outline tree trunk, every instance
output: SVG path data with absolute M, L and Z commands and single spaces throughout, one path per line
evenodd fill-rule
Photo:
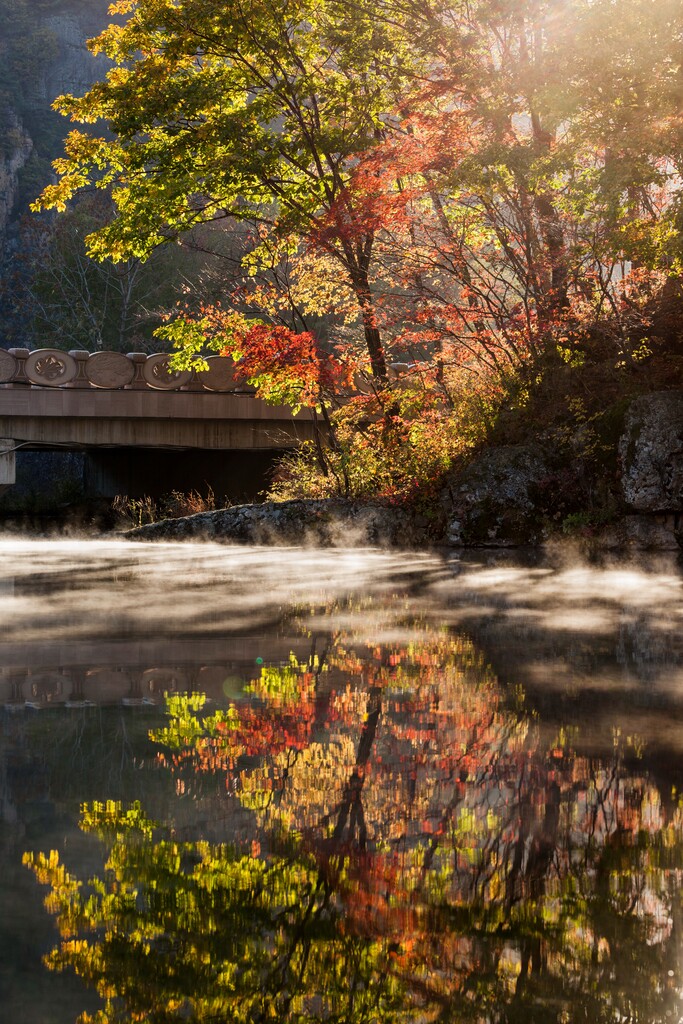
M 534 196 L 534 207 L 539 220 L 540 229 L 547 252 L 550 271 L 550 294 L 548 304 L 549 311 L 553 313 L 568 307 L 568 282 L 569 278 L 565 238 L 561 218 L 548 192 L 539 194 Z M 531 120 L 534 144 L 537 151 L 549 153 L 552 147 L 553 139 L 552 135 L 544 129 L 537 113 L 532 112 Z
M 387 376 L 387 372 L 386 363 L 379 330 L 374 323 L 374 317 L 371 309 L 368 310 L 364 307 L 362 312 L 366 345 L 369 354 L 373 376 L 380 380 L 385 380 Z
M 346 255 L 353 290 L 360 306 L 365 338 L 366 347 L 369 355 L 373 377 L 381 381 L 385 381 L 387 376 L 386 362 L 379 329 L 377 325 L 372 294 L 367 272 L 367 261 L 369 257 L 369 252 L 361 259 L 354 253 L 347 249 Z

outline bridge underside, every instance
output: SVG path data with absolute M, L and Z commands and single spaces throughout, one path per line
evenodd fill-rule
M 289 409 L 268 405 L 250 395 L 164 392 L 111 391 L 21 388 L 0 388 L 0 437 L 11 438 L 23 445 L 71 447 L 92 449 L 104 446 L 121 447 L 212 449 L 235 450 L 288 449 L 313 436 L 314 425 L 309 413 L 293 418 Z
M 77 450 L 66 448 L 34 450 L 23 448 L 13 454 L 12 478 L 0 486 L 0 517 L 26 512 L 50 512 L 92 499 L 112 499 L 120 494 L 137 499 L 145 497 L 161 499 L 176 491 L 186 495 L 195 492 L 206 498 L 212 491 L 217 505 L 252 502 L 270 486 L 276 464 L 285 450 L 228 450 L 152 449 L 137 447 L 106 447 Z M 2 470 L 3 455 L 0 451 L 0 475 Z
M 269 486 L 277 460 L 283 455 L 282 450 L 266 450 L 204 451 L 118 448 L 96 450 L 85 453 L 83 460 L 82 485 L 85 495 L 109 498 L 124 494 L 132 498 L 147 496 L 158 499 L 168 495 L 173 491 L 185 494 L 196 491 L 204 497 L 212 490 L 218 507 L 228 503 L 237 504 L 252 501 Z M 19 462 L 19 474 L 24 475 L 21 456 Z
M 275 463 L 281 455 L 314 436 L 314 424 L 310 412 L 293 418 L 289 408 L 269 406 L 251 395 L 182 392 L 126 391 L 39 388 L 14 386 L 0 387 L 0 491 L 3 510 L 41 504 L 59 504 L 62 496 L 76 495 L 112 497 L 118 495 L 161 497 L 173 491 L 206 493 L 211 487 L 218 501 L 252 501 L 268 484 Z

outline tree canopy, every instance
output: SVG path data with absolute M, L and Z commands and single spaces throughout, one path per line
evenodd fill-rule
M 93 51 L 106 53 L 116 67 L 83 98 L 63 97 L 58 107 L 76 121 L 93 122 L 103 119 L 115 137 L 73 131 L 67 139 L 65 159 L 57 164 L 62 179 L 43 193 L 43 204 L 61 209 L 76 191 L 94 180 L 99 187 L 112 187 L 118 216 L 91 240 L 92 253 L 118 258 L 147 255 L 156 244 L 202 220 L 229 217 L 277 224 L 279 231 L 311 232 L 338 201 L 348 180 L 349 163 L 384 133 L 384 118 L 402 93 L 406 80 L 405 48 L 389 24 L 376 19 L 372 4 L 301 2 L 218 3 L 194 0 L 181 3 L 119 0 L 110 10 L 129 17 L 124 26 L 112 25 L 93 44 Z M 367 315 L 368 345 L 378 372 L 384 372 L 383 355 L 371 321 L 369 271 L 374 232 L 370 229 L 352 243 L 340 238 L 332 248 Z
M 271 399 L 334 408 L 356 371 L 370 377 L 370 400 L 337 416 L 336 448 L 323 463 L 325 478 L 347 494 L 355 492 L 346 467 L 365 460 L 367 478 L 392 444 L 399 454 L 388 474 L 394 481 L 413 460 L 416 436 L 424 443 L 438 414 L 457 443 L 431 446 L 430 471 L 456 458 L 473 395 L 485 417 L 512 387 L 524 397 L 550 364 L 578 365 L 595 354 L 619 367 L 633 366 L 669 345 L 673 330 L 654 322 L 673 297 L 680 305 L 683 15 L 675 0 L 455 0 L 381 0 L 301 0 L 216 3 L 212 0 L 119 0 L 110 10 L 121 19 L 91 44 L 114 62 L 107 78 L 82 97 L 63 96 L 56 105 L 75 122 L 105 127 L 70 132 L 56 182 L 45 189 L 38 206 L 63 209 L 76 194 L 93 186 L 110 191 L 117 211 L 112 221 L 90 236 L 91 253 L 116 260 L 140 257 L 199 222 L 229 220 L 245 224 L 243 260 L 216 308 L 188 302 L 165 332 L 190 361 L 210 347 L 233 355 Z M 414 477 L 410 472 L 392 490 L 405 495 Z M 389 387 L 391 363 L 399 367 L 400 387 Z M 344 434 L 350 420 L 366 451 Z M 279 328 L 306 336 L 295 342 Z

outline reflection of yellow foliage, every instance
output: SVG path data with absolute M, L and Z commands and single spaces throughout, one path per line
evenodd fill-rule
M 261 669 L 260 676 L 246 687 L 246 692 L 254 694 L 262 699 L 280 703 L 290 704 L 299 701 L 314 687 L 316 675 L 321 671 L 327 671 L 327 666 L 320 666 L 318 658 L 314 657 L 305 662 L 300 662 L 292 651 L 287 664 L 276 666 L 264 665 Z
M 180 843 L 161 835 L 152 840 L 145 834 L 149 823 L 135 806 L 131 817 L 119 806 L 119 816 L 91 806 L 81 827 L 108 836 L 105 871 L 86 885 L 66 871 L 55 853 L 24 858 L 42 883 L 52 886 L 50 900 L 63 940 L 47 958 L 49 968 L 60 971 L 69 968 L 96 988 L 105 1005 L 95 1016 L 81 1015 L 81 1024 L 143 1024 L 148 1021 L 229 1020 L 235 1024 L 253 1024 L 255 1020 L 304 1024 L 332 1018 L 359 1024 L 372 1020 L 396 1023 L 404 1020 L 402 986 L 388 970 L 388 942 L 347 933 L 338 915 L 328 884 L 313 860 L 302 853 L 290 839 L 267 858 L 243 855 L 228 846 L 204 842 Z
M 259 841 L 286 834 L 300 842 L 318 862 L 344 913 L 346 934 L 380 935 L 393 943 L 392 963 L 400 978 L 421 995 L 425 1021 L 433 1008 L 457 1001 L 477 981 L 484 1003 L 504 1006 L 529 980 L 531 949 L 542 949 L 545 975 L 534 984 L 565 992 L 562 1005 L 570 1005 L 573 976 L 581 977 L 581 990 L 596 992 L 596 973 L 612 971 L 622 954 L 651 973 L 658 946 L 672 943 L 671 864 L 683 863 L 680 808 L 667 816 L 655 785 L 624 768 L 624 751 L 633 749 L 633 737 L 615 736 L 609 760 L 572 757 L 578 734 L 560 727 L 546 751 L 540 744 L 540 732 L 517 689 L 503 693 L 490 666 L 468 638 L 430 629 L 424 622 L 411 624 L 409 639 L 368 644 L 350 632 L 331 638 L 313 672 L 297 660 L 268 668 L 251 688 L 264 702 L 260 719 L 251 703 L 234 709 L 251 761 L 238 763 L 225 756 L 235 734 L 215 732 L 196 740 L 197 765 L 208 771 L 205 743 L 212 743 L 214 770 L 228 774 L 229 790 L 254 817 Z M 262 742 L 264 726 L 289 722 L 290 734 L 270 746 Z M 491 961 L 485 982 L 477 972 L 483 955 Z M 352 611 L 360 622 L 371 605 L 359 602 Z M 618 995 L 612 987 L 604 1005 L 618 1005 Z M 306 730 L 290 729 L 305 714 Z M 600 1008 L 586 1019 L 603 1019 Z

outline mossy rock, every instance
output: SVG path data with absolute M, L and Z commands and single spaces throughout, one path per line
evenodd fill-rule
M 535 491 L 551 473 L 550 460 L 544 449 L 537 445 L 508 445 L 484 450 L 460 473 L 448 481 L 444 496 L 448 519 L 447 539 L 450 544 L 469 546 L 514 546 L 537 542 L 543 534 L 543 513 L 534 498 Z
M 624 419 L 624 429 L 618 445 L 623 499 L 628 507 L 636 512 L 651 513 L 678 513 L 683 511 L 683 391 L 667 391 L 641 396 L 630 403 Z

